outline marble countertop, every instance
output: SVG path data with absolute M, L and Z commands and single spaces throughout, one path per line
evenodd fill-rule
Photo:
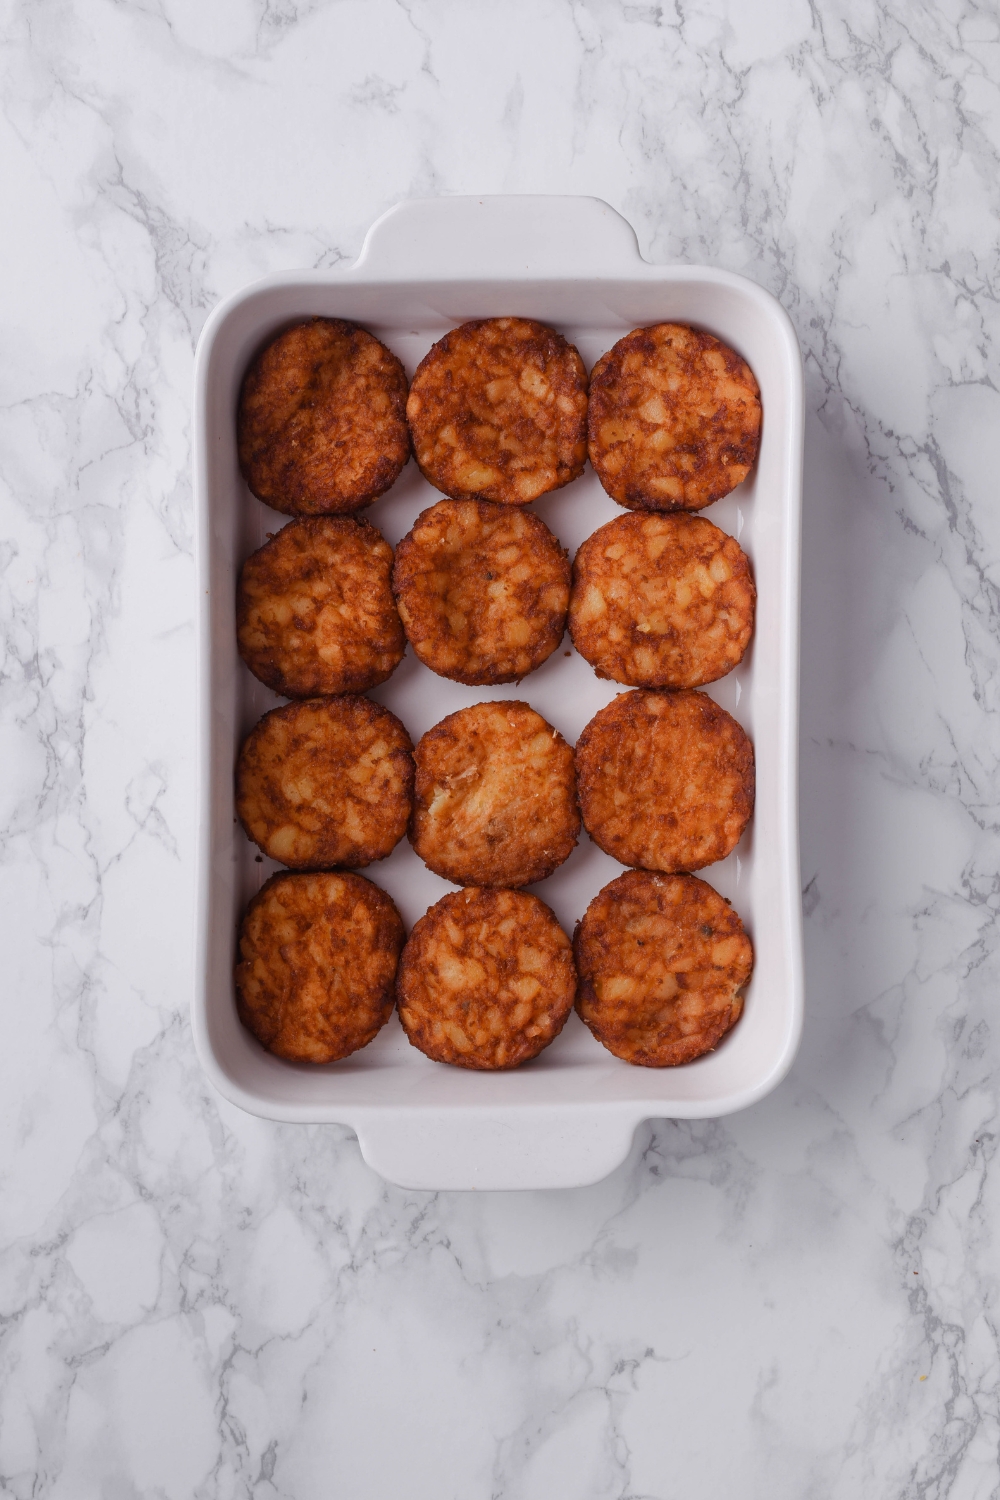
M 0 1494 L 6 1497 L 329 1500 L 985 1500 L 1000 1487 L 996 1121 L 1000 512 L 996 502 L 1000 28 L 995 10 L 963 0 L 894 7 L 851 0 L 622 4 L 604 0 L 405 0 L 9 1 L 2 101 L 3 254 L 0 424 L 4 1005 L 7 1043 L 0 1058 Z M 350 1131 L 267 1124 L 222 1103 L 204 1080 L 191 1049 L 194 665 L 190 428 L 193 345 L 216 299 L 266 272 L 353 260 L 372 219 L 407 195 L 513 191 L 596 193 L 632 220 L 648 259 L 701 261 L 747 274 L 776 293 L 794 320 L 806 359 L 807 401 L 801 749 L 807 1022 L 794 1071 L 766 1102 L 723 1121 L 645 1126 L 626 1165 L 598 1186 L 570 1193 L 428 1195 L 388 1187 L 365 1166 Z

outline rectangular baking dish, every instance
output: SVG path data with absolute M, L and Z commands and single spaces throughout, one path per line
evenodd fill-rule
M 365 1160 L 390 1182 L 421 1189 L 570 1187 L 599 1180 L 626 1157 L 636 1125 L 649 1118 L 714 1118 L 748 1106 L 772 1090 L 791 1065 L 802 1026 L 802 974 L 797 822 L 797 711 L 799 556 L 803 423 L 801 358 L 791 322 L 775 299 L 749 280 L 710 268 L 645 263 L 631 227 L 602 200 L 570 197 L 489 197 L 415 200 L 399 204 L 371 228 L 358 261 L 347 269 L 275 275 L 232 296 L 212 312 L 197 348 L 194 450 L 199 600 L 199 829 L 194 1036 L 199 1058 L 215 1087 L 237 1106 L 272 1120 L 343 1123 L 356 1131 Z M 620 336 L 639 325 L 677 320 L 710 330 L 746 358 L 760 383 L 764 416 L 759 461 L 747 482 L 703 514 L 737 537 L 751 559 L 759 593 L 754 641 L 741 666 L 707 691 L 740 720 L 756 745 L 756 815 L 733 856 L 699 873 L 735 904 L 755 944 L 755 966 L 743 1017 L 717 1050 L 691 1065 L 664 1071 L 630 1067 L 601 1048 L 574 1014 L 558 1039 L 535 1061 L 510 1074 L 483 1074 L 432 1063 L 408 1044 L 395 1016 L 370 1046 L 342 1063 L 320 1068 L 290 1065 L 267 1054 L 237 1022 L 232 977 L 238 920 L 247 900 L 277 866 L 261 861 L 234 818 L 233 769 L 241 738 L 277 699 L 252 678 L 237 656 L 234 617 L 235 581 L 244 558 L 287 521 L 250 496 L 236 464 L 235 417 L 240 381 L 253 352 L 285 325 L 314 314 L 352 319 L 377 334 L 412 370 L 433 342 L 466 318 L 512 314 L 535 317 L 555 327 L 579 348 L 588 369 Z M 566 639 L 559 651 L 520 685 L 470 689 L 434 676 L 409 653 L 393 677 L 371 695 L 399 714 L 414 740 L 445 715 L 468 703 L 504 697 L 525 699 L 573 743 L 590 717 L 623 689 L 598 679 Z M 535 888 L 570 933 L 593 895 L 622 869 L 584 836 L 562 869 Z M 581 479 L 537 503 L 538 512 L 571 553 L 598 525 L 620 513 L 589 468 Z M 451 886 L 426 870 L 405 841 L 390 858 L 363 872 L 391 893 L 408 928 Z M 410 463 L 393 489 L 365 513 L 394 546 L 437 495 Z

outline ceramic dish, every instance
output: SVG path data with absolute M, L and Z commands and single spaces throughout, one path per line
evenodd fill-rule
M 725 1115 L 761 1099 L 786 1073 L 798 1044 L 803 1006 L 796 798 L 799 547 L 803 415 L 800 353 L 788 316 L 767 292 L 739 276 L 701 267 L 645 263 L 631 227 L 604 202 L 588 198 L 489 197 L 409 201 L 373 225 L 357 263 L 346 269 L 273 275 L 216 307 L 202 334 L 196 359 L 195 484 L 199 593 L 200 797 L 194 1038 L 205 1072 L 224 1097 L 254 1114 L 282 1121 L 343 1123 L 355 1129 L 366 1161 L 393 1183 L 427 1189 L 569 1187 L 599 1180 L 626 1157 L 636 1125 L 649 1118 L 699 1118 Z M 553 325 L 578 347 L 588 368 L 623 334 L 641 324 L 680 320 L 710 330 L 747 359 L 761 386 L 764 419 L 759 461 L 745 484 L 702 514 L 737 537 L 751 558 L 759 593 L 755 637 L 741 666 L 707 691 L 742 722 L 756 745 L 756 815 L 733 856 L 698 873 L 734 903 L 754 941 L 756 962 L 743 1017 L 717 1050 L 688 1066 L 661 1070 L 630 1067 L 601 1048 L 574 1014 L 561 1035 L 536 1061 L 512 1073 L 485 1074 L 434 1064 L 408 1045 L 395 1015 L 371 1045 L 343 1062 L 322 1068 L 289 1065 L 264 1052 L 236 1020 L 232 976 L 238 919 L 245 903 L 276 866 L 259 860 L 233 815 L 233 767 L 240 740 L 275 699 L 240 663 L 235 644 L 234 595 L 240 563 L 287 520 L 250 497 L 236 466 L 235 415 L 240 380 L 254 351 L 289 322 L 314 314 L 347 318 L 371 330 L 402 358 L 409 375 L 434 340 L 465 319 L 513 313 Z M 588 720 L 622 688 L 597 678 L 566 638 L 560 650 L 518 686 L 470 689 L 435 676 L 408 654 L 391 680 L 371 694 L 399 714 L 414 740 L 449 711 L 488 698 L 524 698 L 573 743 Z M 566 864 L 536 889 L 570 933 L 595 893 L 621 870 L 584 837 Z M 581 479 L 536 503 L 536 510 L 572 553 L 597 526 L 621 513 L 589 468 Z M 393 896 L 408 927 L 451 886 L 426 870 L 405 841 L 391 857 L 364 872 Z M 364 512 L 394 546 L 436 494 L 410 463 L 393 489 Z

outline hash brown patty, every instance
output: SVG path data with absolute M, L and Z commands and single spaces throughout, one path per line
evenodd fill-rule
M 342 1059 L 369 1043 L 391 1015 L 397 964 L 405 936 L 402 921 L 389 895 L 363 877 L 342 872 L 281 873 L 268 880 L 248 906 L 241 925 L 235 977 L 239 1019 L 266 1049 L 284 1060 L 322 1064 Z
M 576 844 L 580 829 L 572 749 L 560 734 L 526 703 L 517 701 L 479 703 L 449 715 L 420 738 L 414 753 L 416 769 L 414 808 L 408 836 L 416 852 L 436 874 L 461 885 L 517 887 L 543 880 L 564 862 Z
M 270 857 L 296 869 L 364 866 L 387 856 L 404 835 L 411 811 L 414 772 L 410 737 L 399 719 L 386 708 L 356 694 L 294 702 L 266 713 L 241 746 L 236 772 L 236 809 L 246 833 Z
M 523 505 L 581 475 L 586 457 L 587 377 L 579 352 L 558 333 L 533 319 L 503 317 L 468 321 L 434 344 L 415 371 L 406 407 L 415 457 L 427 481 L 451 497 Z
M 409 457 L 409 437 L 405 414 L 407 385 L 403 364 L 372 334 L 344 320 L 317 317 L 285 330 L 253 359 L 242 384 L 238 413 L 238 451 L 241 471 L 253 494 L 273 508 L 290 515 L 340 514 L 368 505 L 392 485 Z
M 405 638 L 390 586 L 393 550 L 369 522 L 345 517 L 318 517 L 292 521 L 248 558 L 241 571 L 237 599 L 237 637 L 241 657 L 257 678 L 284 697 L 306 697 L 363 691 L 388 679 L 405 652 Z
M 392 584 L 405 631 L 419 659 L 437 674 L 468 685 L 492 685 L 520 680 L 547 659 L 563 639 L 569 598 L 570 569 L 567 554 L 551 531 L 534 513 L 488 501 L 445 499 L 423 512 L 396 549 Z
M 400 1019 L 410 1043 L 435 1061 L 481 1070 L 505 1070 L 515 1068 L 541 1052 L 560 1032 L 572 1008 L 577 987 L 571 944 L 550 909 L 536 897 L 520 891 L 469 888 L 443 896 L 415 925 L 400 960 L 396 989 Z
M 683 514 L 632 513 L 618 517 L 597 530 L 581 546 L 574 559 L 569 624 L 572 641 L 599 676 L 634 686 L 697 687 L 721 678 L 741 661 L 752 635 L 756 593 L 748 559 L 736 541 L 704 518 Z
M 755 787 L 753 747 L 739 723 L 704 693 L 690 690 L 672 691 L 636 690 L 620 695 L 589 722 L 575 747 L 578 787 L 584 826 L 598 846 L 623 864 L 668 873 L 693 870 L 725 858 L 736 845 L 752 813 Z
M 606 491 L 621 505 L 637 510 L 698 510 L 724 496 L 745 479 L 757 456 L 761 423 L 759 388 L 751 370 L 741 357 L 710 334 L 677 324 L 666 323 L 630 332 L 599 360 L 591 373 L 588 424 L 588 456 Z
M 753 965 L 753 948 L 737 913 L 710 885 L 694 876 L 628 871 L 607 885 L 592 901 L 575 933 L 574 948 L 579 974 L 577 1010 L 597 1040 L 623 1061 L 649 1067 L 669 1067 L 689 1062 L 711 1050 L 739 1019 L 743 1006 L 741 991 L 749 980 Z

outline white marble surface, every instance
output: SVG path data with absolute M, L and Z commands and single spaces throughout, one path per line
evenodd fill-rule
M 1000 522 L 996 493 L 1000 28 L 996 8 L 964 0 L 893 6 L 850 0 L 610 4 L 610 0 L 341 0 L 5 0 L 1 127 L 0 485 L 4 669 L 0 715 L 5 1048 L 0 1055 L 0 1495 L 75 1500 L 250 1496 L 314 1500 L 982 1500 L 1000 1493 L 997 1104 Z M 649 258 L 706 260 L 756 277 L 785 302 L 806 350 L 808 391 L 802 746 L 808 1029 L 792 1076 L 760 1107 L 718 1123 L 646 1128 L 625 1167 L 594 1189 L 540 1195 L 425 1195 L 389 1189 L 366 1168 L 348 1131 L 271 1126 L 221 1104 L 203 1081 L 190 1046 L 194 665 L 189 447 L 192 346 L 214 300 L 267 270 L 352 259 L 372 218 L 401 196 L 472 191 L 578 191 L 603 196 L 633 221 Z

